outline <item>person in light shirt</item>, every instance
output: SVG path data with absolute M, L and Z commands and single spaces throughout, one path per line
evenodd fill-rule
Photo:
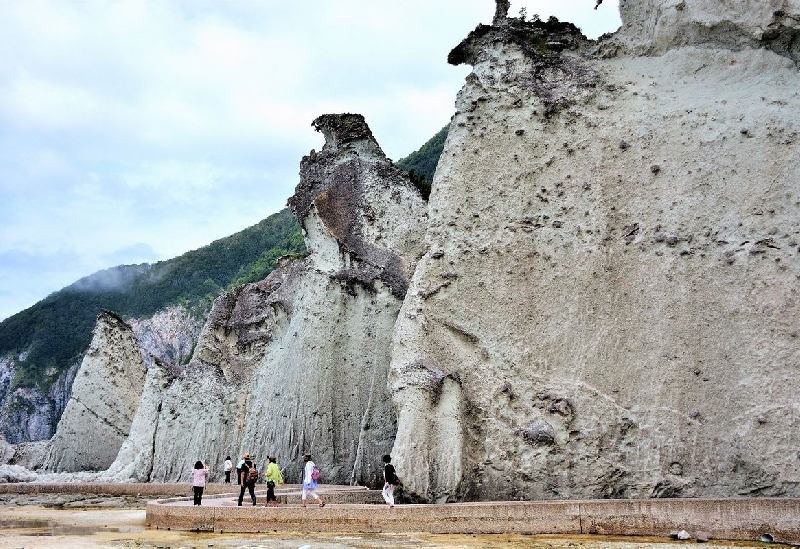
M 192 471 L 192 484 L 194 496 L 194 506 L 200 506 L 201 504 L 202 496 L 206 483 L 209 467 L 201 461 L 198 460 L 195 465 Z
M 232 461 L 230 456 L 227 456 L 224 463 L 224 468 L 225 478 L 224 483 L 230 483 L 230 477 L 233 467 Z
M 318 502 L 320 507 L 324 507 L 325 503 L 316 492 L 317 482 L 313 477 L 313 472 L 316 464 L 312 461 L 310 454 L 305 454 L 303 458 L 305 462 L 303 479 L 302 498 L 302 506 L 306 507 L 307 496 L 310 495 Z

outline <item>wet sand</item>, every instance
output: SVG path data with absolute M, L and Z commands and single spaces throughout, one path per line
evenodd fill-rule
M 216 549 L 388 549 L 393 548 L 456 549 L 682 549 L 698 545 L 695 541 L 679 542 L 667 539 L 630 537 L 616 538 L 593 536 L 460 535 L 410 534 L 293 534 L 289 533 L 269 534 L 221 534 L 168 531 L 145 528 L 145 509 L 114 509 L 102 507 L 103 502 L 96 499 L 84 501 L 87 509 L 65 508 L 59 504 L 55 506 L 10 504 L 6 502 L 0 503 L 0 549 L 98 549 L 102 548 L 159 549 L 203 549 L 212 547 Z M 718 549 L 768 546 L 758 542 L 728 542 L 712 541 L 704 545 Z M 770 548 L 783 547 L 777 544 L 769 544 Z

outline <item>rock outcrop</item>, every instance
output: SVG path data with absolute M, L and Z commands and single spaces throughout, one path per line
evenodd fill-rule
M 213 478 L 219 478 L 225 455 L 255 454 L 256 465 L 263 467 L 267 454 L 276 454 L 287 479 L 296 479 L 301 472 L 303 452 L 311 452 L 325 471 L 325 482 L 378 484 L 382 470 L 379 456 L 391 449 L 397 422 L 386 383 L 393 326 L 417 260 L 422 255 L 426 213 L 425 203 L 404 174 L 385 157 L 361 115 L 321 115 L 313 125 L 326 136 L 324 148 L 302 159 L 300 184 L 289 202 L 302 227 L 310 255 L 298 260 L 285 259 L 266 280 L 234 289 L 217 299 L 201 334 L 192 361 L 184 368 L 155 373 L 151 367 L 131 434 L 107 476 L 117 480 L 187 480 L 192 464 L 199 458 L 215 466 Z
M 764 42 L 775 17 L 783 21 L 778 40 L 796 31 L 798 4 L 787 2 L 715 2 L 621 1 L 624 25 L 621 35 L 592 46 L 572 29 L 496 16 L 494 26 L 480 26 L 450 54 L 451 62 L 472 64 L 438 165 L 429 205 L 428 252 L 419 262 L 395 327 L 390 380 L 398 413 L 398 432 L 392 456 L 408 490 L 424 500 L 800 495 L 799 445 L 800 337 L 800 87 L 794 38 L 782 53 Z M 714 29 L 741 37 L 740 47 L 714 35 Z
M 800 4 L 795 0 L 762 1 L 754 0 L 740 0 L 722 3 L 716 0 L 620 0 L 620 9 L 623 25 L 616 38 L 633 52 L 643 54 L 661 54 L 673 49 L 685 46 L 694 46 L 737 51 L 748 49 L 767 49 L 800 63 Z
M 170 306 L 149 318 L 143 319 L 131 319 L 130 324 L 142 352 L 142 357 L 148 371 L 156 360 L 179 367 L 189 362 L 199 337 L 205 319 L 193 316 L 184 306 Z
M 46 441 L 53 436 L 71 395 L 73 381 L 82 361 L 80 356 L 54 380 L 51 375 L 45 375 L 42 387 L 14 387 L 12 382 L 19 369 L 19 362 L 25 361 L 26 353 L 20 355 L 0 358 L 0 431 L 9 443 L 17 444 L 33 441 Z M 178 366 L 185 365 L 190 358 L 203 324 L 203 319 L 196 318 L 183 307 L 173 306 L 144 319 L 131 319 L 130 324 L 140 348 L 145 365 L 149 368 L 155 359 Z
M 105 470 L 111 465 L 127 436 L 142 393 L 146 369 L 141 357 L 139 348 L 130 326 L 114 313 L 104 311 L 99 314 L 92 341 L 73 384 L 72 394 L 54 436 L 50 441 L 44 468 L 55 472 L 94 471 Z
M 72 383 L 81 362 L 77 361 L 61 373 L 46 390 L 35 387 L 13 387 L 13 380 L 18 370 L 17 359 L 10 357 L 0 358 L 0 428 L 5 439 L 10 443 L 17 444 L 29 441 L 47 440 L 54 434 L 56 426 L 70 396 Z M 20 361 L 24 360 L 24 355 L 17 357 Z
M 127 331 L 98 324 L 97 343 L 83 365 L 47 460 L 50 468 L 95 468 L 114 456 L 87 456 L 108 426 L 79 407 L 87 391 L 103 406 L 99 418 L 112 417 L 119 455 L 104 477 L 114 480 L 186 481 L 197 458 L 210 463 L 218 480 L 225 455 L 254 454 L 261 468 L 267 454 L 276 454 L 289 481 L 299 478 L 301 453 L 311 452 L 328 482 L 380 484 L 380 455 L 390 451 L 408 494 L 423 501 L 655 497 L 800 496 L 800 402 L 800 163 L 800 81 L 797 34 L 800 8 L 796 2 L 711 1 L 705 0 L 622 0 L 623 29 L 597 42 L 587 41 L 571 23 L 508 18 L 509 0 L 498 0 L 493 25 L 481 25 L 450 53 L 449 62 L 471 64 L 436 174 L 428 208 L 406 178 L 385 156 L 360 115 L 325 115 L 314 121 L 326 144 L 301 160 L 301 182 L 289 203 L 304 230 L 309 256 L 284 260 L 265 280 L 233 289 L 217 299 L 187 365 L 180 346 L 160 345 L 144 380 L 144 365 L 124 394 L 143 393 L 125 412 L 112 410 L 105 393 L 119 401 L 121 389 L 98 372 L 113 362 L 104 350 L 131 357 L 131 344 L 102 342 Z
M 158 360 L 154 360 L 147 370 L 141 398 L 131 423 L 128 436 L 123 443 L 113 463 L 98 477 L 103 480 L 145 482 L 149 481 L 152 473 L 154 456 L 154 445 L 164 390 L 169 386 L 169 369 Z

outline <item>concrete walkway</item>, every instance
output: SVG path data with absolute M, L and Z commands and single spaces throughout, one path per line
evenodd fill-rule
M 560 534 L 589 534 L 668 537 L 682 530 L 694 538 L 756 541 L 766 534 L 776 542 L 800 544 L 800 498 L 665 499 L 464 503 L 437 505 L 398 505 L 391 509 L 383 503 L 380 492 L 362 487 L 321 485 L 318 491 L 327 503 L 323 509 L 309 502 L 308 508 L 300 507 L 300 485 L 282 485 L 277 491 L 280 507 L 264 507 L 266 488 L 263 484 L 257 486 L 258 507 L 251 507 L 246 493 L 243 507 L 237 507 L 239 490 L 236 485 L 210 484 L 205 490 L 202 507 L 193 506 L 189 483 L 66 483 L 60 484 L 20 483 L 16 484 L 0 484 L 0 493 L 39 494 L 55 493 L 111 496 L 166 497 L 147 502 L 146 521 L 150 528 L 216 532 L 362 532 L 366 533 L 419 532 L 466 534 L 479 533 Z
M 318 492 L 327 504 L 322 508 L 308 500 L 306 508 L 300 505 L 300 486 L 295 486 L 276 491 L 280 501 L 279 507 L 264 507 L 265 491 L 257 493 L 258 505 L 253 507 L 246 493 L 242 508 L 237 506 L 238 493 L 203 498 L 203 506 L 194 506 L 190 497 L 147 502 L 147 527 L 212 532 L 330 532 L 389 533 L 424 532 L 458 534 L 588 534 L 668 537 L 684 530 L 694 539 L 759 540 L 765 535 L 776 542 L 799 544 L 800 540 L 800 498 L 676 499 L 506 502 L 488 502 L 433 505 L 397 505 L 392 509 L 383 503 L 380 492 L 357 487 L 321 486 Z

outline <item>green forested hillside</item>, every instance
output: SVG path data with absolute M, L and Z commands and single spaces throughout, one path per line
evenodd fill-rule
M 412 181 L 420 190 L 425 200 L 429 198 L 433 176 L 447 136 L 449 126 L 445 126 L 419 149 L 406 157 L 396 162 L 396 165 L 402 169 L 409 172 Z
M 284 255 L 304 253 L 305 248 L 299 226 L 287 208 L 249 228 L 173 259 L 153 264 L 120 266 L 93 274 L 51 295 L 28 309 L 10 317 L 0 323 L 0 356 L 29 351 L 13 381 L 15 387 L 39 387 L 45 390 L 60 373 L 89 346 L 98 312 L 102 309 L 112 310 L 126 318 L 147 317 L 170 305 L 183 304 L 200 316 L 205 314 L 213 301 L 224 289 L 240 284 L 264 279 L 275 266 L 276 259 Z

